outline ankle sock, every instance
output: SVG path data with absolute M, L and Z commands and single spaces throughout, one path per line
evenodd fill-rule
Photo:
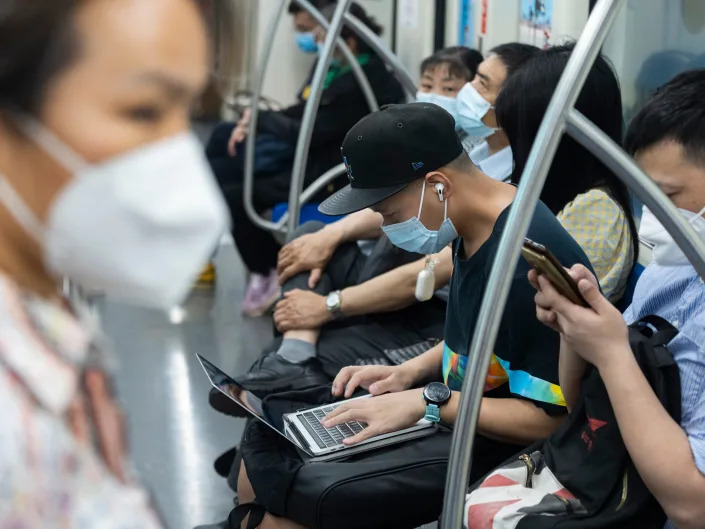
M 301 340 L 292 338 L 283 340 L 277 352 L 277 354 L 286 360 L 292 363 L 302 363 L 316 356 L 316 348 L 314 344 Z

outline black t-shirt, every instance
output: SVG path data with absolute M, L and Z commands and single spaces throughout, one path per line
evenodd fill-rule
M 527 279 L 530 266 L 521 256 L 514 274 L 506 308 L 502 318 L 492 360 L 485 384 L 485 396 L 498 398 L 512 397 L 530 400 L 550 414 L 565 413 L 565 403 L 558 381 L 559 335 L 537 320 L 534 299 L 535 291 Z M 443 358 L 443 375 L 445 383 L 453 390 L 460 390 L 466 367 L 468 351 L 478 317 L 483 296 L 509 210 L 507 207 L 500 215 L 489 238 L 470 259 L 465 259 L 462 240 L 458 239 L 454 245 L 454 269 L 451 281 L 445 328 L 445 348 Z M 547 247 L 566 268 L 580 262 L 592 270 L 589 260 L 579 245 L 567 232 L 545 204 L 539 201 L 527 237 Z

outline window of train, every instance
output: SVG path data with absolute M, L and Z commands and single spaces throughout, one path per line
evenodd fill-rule
M 622 85 L 625 120 L 627 124 L 652 92 L 681 72 L 695 68 L 705 68 L 705 2 L 701 0 L 627 0 L 604 46 L 604 52 L 612 61 L 618 73 Z

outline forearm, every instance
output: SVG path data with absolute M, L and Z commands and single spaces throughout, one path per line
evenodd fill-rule
M 428 380 L 439 380 L 441 376 L 442 363 L 443 357 L 443 351 L 445 342 L 441 342 L 417 357 L 407 361 L 402 364 L 403 368 L 409 371 L 414 381 L 414 385 L 418 385 Z
M 417 279 L 419 272 L 425 268 L 425 258 L 394 269 L 361 284 L 346 288 L 342 292 L 342 297 L 341 311 L 348 316 L 352 316 L 399 310 L 409 306 L 416 302 L 415 293 Z M 435 271 L 435 289 L 441 288 L 449 282 L 452 274 L 452 254 L 449 248 L 432 257 L 438 261 Z
M 502 442 L 520 445 L 528 445 L 547 437 L 565 420 L 566 415 L 550 416 L 545 411 L 529 401 L 513 398 L 486 398 L 482 399 L 477 428 L 477 433 L 486 437 Z
M 607 389 L 625 444 L 640 475 L 669 517 L 679 529 L 701 528 L 705 519 L 705 477 L 696 466 L 688 438 L 682 428 L 670 417 L 657 398 L 639 368 L 627 343 L 611 354 L 611 361 L 600 372 Z
M 326 226 L 321 230 L 335 238 L 338 244 L 355 241 L 362 239 L 372 239 L 382 236 L 382 216 L 370 209 L 366 209 L 349 215 L 340 220 Z
M 588 367 L 587 362 L 571 349 L 561 335 L 559 363 L 559 379 L 560 387 L 564 397 L 568 411 L 572 410 L 580 394 L 583 378 Z

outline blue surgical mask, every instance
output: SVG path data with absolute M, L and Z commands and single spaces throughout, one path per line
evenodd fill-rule
M 319 47 L 317 43 L 313 32 L 296 32 L 295 36 L 296 38 L 296 42 L 300 50 L 305 53 L 317 53 Z
M 416 95 L 416 101 L 422 103 L 430 103 L 439 106 L 451 114 L 456 122 L 458 121 L 457 102 L 456 98 L 437 94 L 418 91 Z
M 444 219 L 438 231 L 430 230 L 424 226 L 420 219 L 426 185 L 422 186 L 421 199 L 418 214 L 406 221 L 388 226 L 382 226 L 383 231 L 394 245 L 409 252 L 427 255 L 438 253 L 459 236 L 452 222 L 447 216 L 447 198 L 444 202 Z
M 456 120 L 457 127 L 465 132 L 472 138 L 484 139 L 495 133 L 498 129 L 490 128 L 482 122 L 482 118 L 494 107 L 469 83 L 466 83 L 457 95 L 457 110 L 458 116 Z

